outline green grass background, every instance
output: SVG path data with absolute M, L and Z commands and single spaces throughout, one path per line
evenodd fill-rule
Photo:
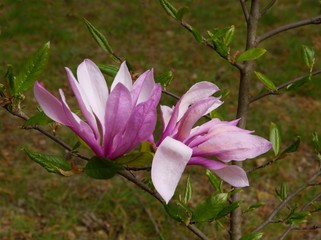
M 57 93 L 57 88 L 62 88 L 71 95 L 63 67 L 67 66 L 73 69 L 86 57 L 98 63 L 112 64 L 112 60 L 97 46 L 86 29 L 83 18 L 87 19 L 105 34 L 116 53 L 129 61 L 139 73 L 153 67 L 157 75 L 169 70 L 173 71 L 174 79 L 168 90 L 181 95 L 195 82 L 204 80 L 214 82 L 222 89 L 231 91 L 219 111 L 228 120 L 235 119 L 239 73 L 211 50 L 198 44 L 191 35 L 168 16 L 156 0 L 133 0 L 129 1 L 99 0 L 90 1 L 80 0 L 27 0 L 3 0 L 0 4 L 0 75 L 3 80 L 8 64 L 12 64 L 17 73 L 27 57 L 47 41 L 51 41 L 50 60 L 45 72 L 40 78 L 50 90 Z M 182 226 L 167 217 L 162 207 L 155 200 L 118 176 L 108 181 L 93 180 L 81 175 L 69 178 L 63 178 L 50 174 L 29 160 L 20 150 L 23 145 L 42 151 L 54 153 L 63 153 L 62 149 L 37 133 L 19 129 L 21 122 L 0 110 L 0 239 L 161 239 L 194 239 L 195 237 Z M 279 163 L 250 175 L 252 187 L 245 190 L 243 208 L 258 201 L 266 202 L 265 206 L 256 211 L 245 214 L 244 232 L 248 232 L 264 219 L 278 202 L 274 193 L 274 187 L 284 181 L 289 184 L 289 192 L 293 190 L 314 172 L 316 164 L 311 143 L 311 133 L 317 130 L 320 134 L 321 107 L 320 94 L 321 84 L 320 77 L 316 77 L 301 90 L 277 96 L 269 96 L 251 105 L 247 128 L 255 130 L 257 134 L 267 138 L 271 121 L 278 124 L 282 132 L 283 148 L 297 136 L 301 136 L 302 142 L 299 152 L 291 155 Z M 261 44 L 269 52 L 257 62 L 257 70 L 267 74 L 277 85 L 307 73 L 301 54 L 301 45 L 314 46 L 317 58 L 316 69 L 320 68 L 321 32 L 320 25 L 312 25 L 282 33 Z M 208 30 L 235 25 L 236 35 L 232 45 L 232 51 L 243 50 L 245 43 L 245 26 L 243 15 L 238 1 L 210 0 L 172 0 L 173 4 L 178 7 L 187 6 L 190 10 L 185 19 L 203 34 Z M 261 19 L 258 32 L 261 34 L 278 26 L 321 14 L 318 0 L 280 1 Z M 202 169 L 190 168 L 189 172 L 194 190 L 192 206 L 212 192 Z M 198 226 L 210 236 L 225 239 L 229 235 L 227 230 L 214 223 Z M 286 228 L 282 225 L 272 224 L 265 229 L 265 240 L 277 236 Z M 36 104 L 31 92 L 23 105 L 27 113 L 35 113 Z M 292 234 L 290 239 L 314 239 L 318 231 Z M 254 78 L 251 88 L 251 95 L 257 95 L 264 86 Z M 59 129 L 57 134 L 70 143 L 74 143 L 73 135 L 63 129 Z M 299 197 L 303 202 L 312 197 L 320 189 L 316 188 Z M 251 168 L 270 156 L 246 162 L 245 169 Z M 162 103 L 175 103 L 170 98 L 162 97 Z M 310 219 L 311 224 L 317 223 L 318 214 Z M 153 222 L 160 228 L 158 233 Z M 270 1 L 261 1 L 263 5 Z

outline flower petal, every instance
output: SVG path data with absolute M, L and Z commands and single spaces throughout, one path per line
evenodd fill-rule
M 180 142 L 170 137 L 166 137 L 160 145 L 157 150 L 154 157 L 152 165 L 151 172 L 152 181 L 158 193 L 160 194 L 167 204 L 174 194 L 176 188 L 183 172 L 192 154 L 192 149 Z
M 271 143 L 265 139 L 245 132 L 221 132 L 210 138 L 206 141 L 194 148 L 193 156 L 215 156 L 219 159 L 226 162 L 233 160 L 240 161 L 250 158 L 253 158 L 266 152 L 271 149 Z
M 162 120 L 162 129 L 166 129 L 171 118 L 173 113 L 173 108 L 167 107 L 169 106 L 161 105 L 160 105 Z
M 106 129 L 104 135 L 104 139 L 105 153 L 106 157 L 110 153 L 114 143 L 114 138 L 116 134 L 123 132 L 128 120 L 131 115 L 133 107 L 132 104 L 132 99 L 129 91 L 125 86 L 121 84 L 117 84 L 117 85 L 111 93 L 108 99 L 106 110 L 105 123 Z
M 37 81 L 36 81 L 34 85 L 34 94 L 37 101 L 42 109 L 48 117 L 57 122 L 63 125 L 65 125 L 69 126 L 70 124 L 69 120 L 64 111 L 61 101 L 59 100 L 53 95 L 49 92 Z
M 132 79 L 129 71 L 127 67 L 126 62 L 123 62 L 120 67 L 119 71 L 117 73 L 113 82 L 111 86 L 111 91 L 113 91 L 113 90 L 117 85 L 119 83 L 123 84 L 130 92 L 132 89 Z
M 155 86 L 154 76 L 153 73 L 153 69 L 152 69 L 145 72 L 141 75 L 139 77 L 134 83 L 133 88 L 131 92 L 133 98 L 133 102 L 137 103 L 136 104 L 136 105 L 142 102 L 144 102 L 148 100 L 151 96 L 154 88 Z
M 179 106 L 179 111 L 178 120 L 180 120 L 188 109 L 190 105 L 194 103 L 203 99 L 207 98 L 216 92 L 220 90 L 219 89 L 215 84 L 205 81 L 201 82 L 199 82 L 195 84 L 182 96 L 180 105 Z
M 249 182 L 245 171 L 241 168 L 237 166 L 233 165 L 229 165 L 213 160 L 200 157 L 192 157 L 188 164 L 189 165 L 199 165 L 204 167 L 212 171 L 224 181 L 235 187 L 244 187 L 249 186 Z
M 105 110 L 108 97 L 108 88 L 105 80 L 103 75 L 95 63 L 88 59 L 86 59 L 77 67 L 77 75 L 80 87 L 85 96 L 82 96 L 82 98 L 86 98 L 93 112 L 97 117 L 102 127 L 104 128 L 104 124 Z

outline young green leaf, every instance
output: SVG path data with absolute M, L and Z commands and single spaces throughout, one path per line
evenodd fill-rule
M 15 80 L 15 95 L 32 87 L 34 83 L 43 71 L 45 67 L 48 60 L 50 44 L 50 41 L 43 46 L 34 54 L 28 59 L 26 63 L 23 67 L 22 69 L 23 69 L 18 75 Z
M 271 140 L 273 150 L 276 157 L 278 155 L 280 150 L 281 138 L 279 129 L 275 123 L 271 122 L 270 127 L 270 142 Z
M 237 201 L 232 203 L 231 204 L 226 206 L 219 212 L 215 218 L 215 220 L 222 218 L 226 216 L 236 209 L 237 208 L 239 207 L 240 203 L 241 202 Z
M 177 15 L 177 10 L 169 1 L 165 0 L 160 0 L 160 2 L 162 6 L 166 12 L 168 14 L 177 20 L 180 20 Z
M 182 20 L 184 16 L 188 11 L 189 9 L 187 7 L 183 7 L 181 8 L 177 11 L 176 18 L 177 20 L 182 21 Z
M 261 232 L 254 232 L 256 233 L 252 233 L 242 236 L 240 240 L 259 240 L 263 237 L 263 233 Z
M 249 61 L 257 59 L 266 53 L 266 50 L 262 48 L 252 48 L 244 52 L 237 57 L 236 61 L 240 62 L 243 61 Z
M 198 30 L 197 31 L 194 27 L 190 26 L 190 29 L 194 37 L 198 43 L 201 43 L 203 39 L 201 35 Z
M 40 111 L 33 116 L 28 119 L 24 124 L 24 126 L 30 126 L 41 125 L 45 125 L 53 122 L 53 120 L 48 117 L 43 111 Z
M 192 187 L 190 181 L 190 176 L 188 176 L 186 183 L 184 197 L 183 201 L 185 205 L 188 203 L 191 198 L 192 194 Z
M 257 77 L 265 86 L 268 90 L 277 91 L 277 89 L 275 85 L 267 76 L 262 73 L 255 71 L 254 72 Z
M 9 85 L 7 85 L 9 89 L 8 88 L 10 96 L 10 97 L 15 95 L 16 92 L 15 87 L 15 80 L 16 78 L 13 72 L 13 68 L 12 65 L 8 65 L 7 67 L 7 71 L 5 77 L 8 84 Z
M 221 193 L 223 192 L 222 185 L 222 181 L 211 171 L 207 169 L 206 170 L 206 174 L 208 178 L 210 181 L 210 182 L 215 189 L 217 191 Z
M 172 71 L 167 71 L 169 72 L 165 72 L 161 74 L 155 78 L 156 82 L 160 83 L 162 86 L 167 87 L 171 82 L 173 78 L 173 74 Z
M 263 202 L 257 202 L 253 204 L 244 212 L 248 212 L 258 208 L 265 205 Z
M 108 179 L 113 177 L 117 172 L 122 170 L 122 166 L 117 163 L 114 161 L 96 157 L 92 157 L 88 162 L 84 169 L 84 173 L 88 176 L 95 179 Z
M 37 163 L 43 167 L 49 172 L 57 174 L 64 176 L 67 176 L 66 172 L 67 172 L 71 171 L 71 167 L 69 162 L 65 160 L 62 156 L 51 155 L 35 152 L 25 148 L 24 150 L 30 159 Z
M 288 147 L 284 150 L 282 152 L 280 155 L 286 154 L 287 153 L 291 153 L 297 151 L 297 149 L 298 149 L 300 145 L 300 141 L 301 141 L 299 136 L 298 136 L 294 143 L 293 143 Z
M 109 76 L 114 77 L 115 77 L 119 69 L 119 67 L 112 65 L 97 64 L 97 65 L 101 71 L 103 73 Z
M 116 159 L 115 162 L 117 162 L 119 164 L 133 166 L 144 166 L 151 165 L 151 164 L 154 154 L 150 152 L 139 152 L 137 153 L 130 153 L 126 155 Z
M 233 24 L 231 27 L 227 29 L 223 39 L 225 45 L 228 46 L 229 46 L 232 41 L 232 40 L 234 36 L 235 31 L 235 27 Z
M 315 53 L 314 49 L 305 45 L 302 45 L 302 50 L 303 56 L 305 63 L 308 67 L 309 69 L 313 69 L 312 68 L 315 62 Z
M 307 217 L 311 215 L 312 214 L 308 211 L 302 211 L 304 212 L 300 212 L 294 213 L 296 212 L 291 213 L 286 223 L 289 224 L 300 224 L 306 222 L 307 222 Z
M 313 132 L 312 136 L 312 140 L 314 145 L 315 150 L 319 153 L 321 153 L 321 142 L 319 138 L 319 136 L 317 132 Z
M 193 212 L 192 219 L 193 222 L 204 222 L 211 221 L 217 218 L 218 214 L 225 209 L 228 205 L 228 194 L 226 193 L 218 193 L 220 194 L 213 195 L 209 197 L 203 201 L 198 204 Z
M 88 21 L 89 20 L 84 19 L 86 25 L 90 33 L 99 46 L 106 52 L 110 54 L 113 54 L 113 51 L 107 40 L 103 34 Z
M 286 199 L 287 197 L 287 187 L 285 183 L 283 182 L 281 186 L 279 187 L 281 188 L 275 188 L 275 191 L 278 196 L 281 200 L 282 201 Z
M 180 205 L 179 205 L 172 203 L 168 203 L 170 204 L 165 204 L 163 205 L 165 210 L 168 214 L 170 217 L 179 222 L 186 224 L 187 223 L 188 225 L 188 215 L 186 214 L 186 210 Z

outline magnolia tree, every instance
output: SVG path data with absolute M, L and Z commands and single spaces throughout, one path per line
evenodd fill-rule
M 280 223 L 286 226 L 283 233 L 274 233 L 283 239 L 293 230 L 317 230 L 319 226 L 306 224 L 310 215 L 317 214 L 320 209 L 315 203 L 321 196 L 320 191 L 301 206 L 292 206 L 291 201 L 310 187 L 319 185 L 317 179 L 321 173 L 320 168 L 316 168 L 313 176 L 289 194 L 284 183 L 275 193 L 282 200 L 262 223 L 258 223 L 251 232 L 242 233 L 242 213 L 262 207 L 262 203 L 249 204 L 243 211 L 240 205 L 241 201 L 246 203 L 242 196 L 242 188 L 252 186 L 247 174 L 266 167 L 286 157 L 288 153 L 297 151 L 300 143 L 299 138 L 288 147 L 281 149 L 279 129 L 275 123 L 271 123 L 269 140 L 256 135 L 250 130 L 245 129 L 248 112 L 251 103 L 269 95 L 275 95 L 309 82 L 313 76 L 319 74 L 320 70 L 314 71 L 315 55 L 313 48 L 302 46 L 304 59 L 309 70 L 307 74 L 277 86 L 263 73 L 256 71 L 255 60 L 263 56 L 267 50 L 258 46 L 273 36 L 289 30 L 311 24 L 321 24 L 321 16 L 281 26 L 259 36 L 257 32 L 258 22 L 262 16 L 269 13 L 276 1 L 272 0 L 263 5 L 259 0 L 240 0 L 239 4 L 243 12 L 247 28 L 245 49 L 234 51 L 230 47 L 235 31 L 235 26 L 209 31 L 207 36 L 203 36 L 192 26 L 183 19 L 188 9 L 175 7 L 168 0 L 160 0 L 160 4 L 168 15 L 176 20 L 182 27 L 191 32 L 197 42 L 214 51 L 239 73 L 239 91 L 236 119 L 224 120 L 218 117 L 217 110 L 223 103 L 218 86 L 211 82 L 203 81 L 195 83 L 181 98 L 165 90 L 172 79 L 172 72 L 167 72 L 155 79 L 153 69 L 148 70 L 133 79 L 135 71 L 132 66 L 114 52 L 103 34 L 86 19 L 85 23 L 90 33 L 99 46 L 109 54 L 115 62 L 115 65 L 97 64 L 86 58 L 79 65 L 75 76 L 69 68 L 65 68 L 70 87 L 80 109 L 79 113 L 69 107 L 63 91 L 59 88 L 59 98 L 49 92 L 38 78 L 44 67 L 48 57 L 49 43 L 46 44 L 31 57 L 18 75 L 14 76 L 12 69 L 8 68 L 5 80 L 1 86 L 1 106 L 10 113 L 26 121 L 23 128 L 36 130 L 57 143 L 71 155 L 86 161 L 85 165 L 78 165 L 64 156 L 53 155 L 24 149 L 29 158 L 43 166 L 47 171 L 64 176 L 83 174 L 96 179 L 109 179 L 119 174 L 152 196 L 162 204 L 170 217 L 184 225 L 200 239 L 208 239 L 213 238 L 198 228 L 200 223 L 224 223 L 229 230 L 230 239 L 261 239 L 264 234 L 264 227 L 271 223 Z M 196 165 L 203 167 L 210 183 L 214 188 L 214 192 L 195 205 L 190 204 L 192 193 L 190 178 L 187 178 L 184 193 L 174 194 L 186 167 Z M 78 136 L 77 145 L 71 146 L 41 126 L 49 124 L 59 124 L 67 127 Z M 40 107 L 34 116 L 28 117 L 22 110 L 24 92 L 33 87 L 34 96 Z M 267 152 L 272 148 L 274 153 L 270 152 L 266 161 L 253 169 L 246 170 L 242 166 L 243 161 L 255 158 Z M 264 91 L 255 96 L 250 96 L 249 91 L 255 80 L 261 81 L 265 87 Z M 174 106 L 160 105 L 160 96 L 164 94 L 177 100 Z M 313 139 L 317 157 L 321 160 L 321 144 L 317 133 L 313 133 Z M 145 171 L 150 178 L 152 185 L 143 181 L 137 171 Z M 161 134 L 154 133 L 158 117 L 161 121 Z M 107 86 L 104 74 L 114 78 L 111 86 Z M 83 145 L 91 149 L 91 154 L 85 155 L 81 153 Z

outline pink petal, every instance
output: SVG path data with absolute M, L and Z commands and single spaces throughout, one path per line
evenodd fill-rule
M 135 102 L 137 104 L 147 101 L 151 96 L 154 86 L 155 88 L 155 83 L 153 74 L 153 70 L 149 70 L 140 75 L 140 76 L 134 83 L 132 92 L 133 102 Z
M 173 108 L 167 107 L 169 106 L 161 105 L 160 107 L 161 111 L 162 121 L 162 129 L 166 129 L 166 127 L 167 127 L 170 120 L 173 112 Z
M 64 111 L 61 101 L 59 100 L 53 95 L 49 92 L 37 81 L 36 81 L 34 85 L 34 94 L 37 101 L 42 109 L 48 117 L 57 122 L 61 124 L 69 126 L 70 124 L 69 120 Z
M 207 98 L 212 95 L 216 92 L 220 90 L 219 89 L 215 84 L 205 81 L 201 82 L 199 82 L 195 84 L 182 96 L 180 105 L 179 106 L 179 113 L 178 120 L 180 120 L 188 109 L 190 105 L 196 102 L 204 99 Z
M 232 160 L 241 161 L 249 158 L 253 158 L 258 156 L 268 151 L 271 147 L 271 143 L 265 139 L 245 132 L 222 132 L 217 134 L 201 144 L 194 148 L 193 156 L 214 156 L 223 161 L 227 162 Z
M 82 90 L 82 93 L 86 96 L 80 96 L 88 102 L 93 112 L 97 117 L 101 126 L 104 128 L 104 124 L 105 110 L 108 97 L 108 88 L 105 80 L 103 75 L 97 66 L 89 59 L 85 59 L 78 67 L 77 72 L 78 82 L 79 80 L 79 85 Z
M 111 91 L 113 91 L 113 90 L 117 85 L 119 83 L 123 84 L 130 92 L 132 89 L 132 79 L 129 71 L 127 67 L 126 62 L 123 62 L 121 65 L 119 70 L 115 77 L 115 78 L 111 86 Z
M 160 145 L 157 150 L 154 157 L 151 170 L 151 177 L 156 190 L 160 194 L 167 204 L 170 200 L 174 194 L 176 188 L 183 172 L 192 154 L 192 149 L 180 142 L 170 137 L 166 137 Z
M 189 108 L 181 119 L 179 123 L 177 135 L 176 134 L 175 139 L 180 140 L 182 141 L 188 137 L 194 124 L 207 112 L 208 108 L 212 106 L 215 101 L 216 103 L 216 98 L 209 98 L 201 100 L 194 104 Z
M 227 165 L 223 163 L 214 160 L 198 157 L 192 157 L 188 164 L 189 165 L 199 165 L 204 167 L 212 171 L 224 181 L 235 187 L 244 187 L 249 186 L 249 182 L 245 171 L 241 168 L 237 166 L 233 165 Z
M 104 139 L 105 153 L 106 157 L 111 151 L 114 143 L 114 138 L 117 133 L 123 132 L 128 120 L 131 115 L 133 107 L 132 104 L 132 99 L 130 93 L 126 87 L 122 84 L 118 84 L 113 90 L 109 96 L 106 108 L 106 112 L 105 123 L 106 129 L 104 135 Z

